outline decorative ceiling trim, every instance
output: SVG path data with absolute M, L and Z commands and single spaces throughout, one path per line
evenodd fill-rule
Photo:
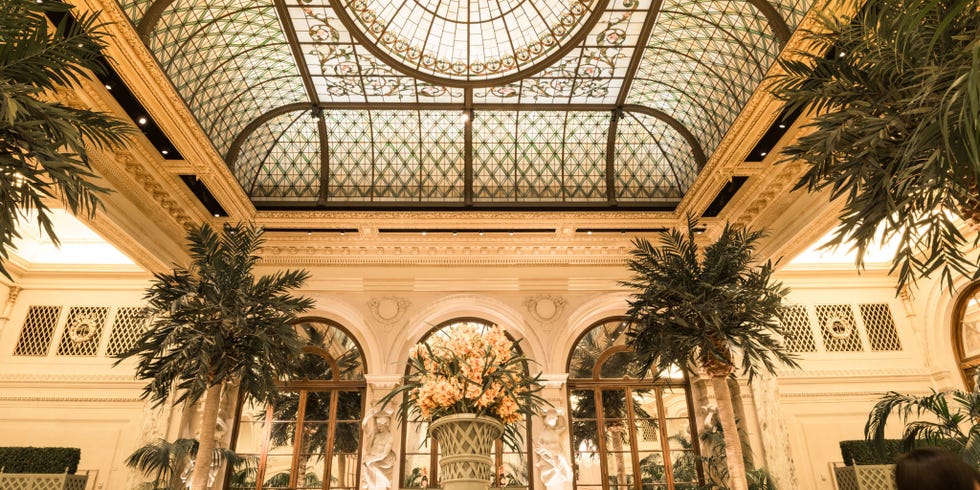
M 505 76 L 488 79 L 477 79 L 461 80 L 433 75 L 408 66 L 392 56 L 366 35 L 344 8 L 336 8 L 331 4 L 333 11 L 353 39 L 373 55 L 395 70 L 416 79 L 443 86 L 463 88 L 479 88 L 504 85 L 530 77 L 544 70 L 563 58 L 582 43 L 587 38 L 606 10 L 610 0 L 598 0 L 594 6 L 591 14 L 580 26 L 578 31 L 549 55 L 523 69 L 517 71 Z

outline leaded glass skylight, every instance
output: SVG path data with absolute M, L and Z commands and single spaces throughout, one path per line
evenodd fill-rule
M 808 10 L 813 0 L 446 0 L 119 0 L 119 5 L 254 204 L 260 208 L 301 208 L 390 206 L 439 208 L 618 207 L 670 209 L 679 203 L 767 73 L 791 33 Z

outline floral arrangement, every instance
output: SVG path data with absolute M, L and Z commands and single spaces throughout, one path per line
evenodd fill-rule
M 529 414 L 537 413 L 546 401 L 537 394 L 541 389 L 540 374 L 531 378 L 527 373 L 528 359 L 519 354 L 515 344 L 499 327 L 464 322 L 439 332 L 412 347 L 409 356 L 409 371 L 403 383 L 380 400 L 385 404 L 402 394 L 402 412 L 413 421 L 430 422 L 447 415 L 469 413 L 493 417 L 508 425 L 521 421 Z

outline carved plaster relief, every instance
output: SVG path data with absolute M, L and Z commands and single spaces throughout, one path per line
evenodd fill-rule
M 563 297 L 542 294 L 527 298 L 523 303 L 523 305 L 536 325 L 542 328 L 545 333 L 550 333 L 554 332 L 557 322 L 563 315 L 567 302 Z
M 383 296 L 370 299 L 367 304 L 372 317 L 378 324 L 384 327 L 390 327 L 401 321 L 405 316 L 407 310 L 411 303 L 408 299 L 394 296 Z

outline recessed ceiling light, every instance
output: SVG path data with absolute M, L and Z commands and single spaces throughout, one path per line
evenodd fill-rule
M 146 117 L 141 117 L 137 120 L 138 124 L 143 125 L 147 124 L 148 120 Z
M 837 55 L 841 58 L 842 58 L 846 56 L 846 52 L 842 52 Z
M 164 155 L 168 155 L 169 153 L 169 151 L 165 149 L 160 152 Z
M 109 84 L 105 84 L 104 87 L 108 90 L 112 90 L 112 86 Z
M 216 218 L 220 217 L 220 213 L 215 213 L 212 215 Z
M 587 233 L 587 235 L 591 235 L 593 234 L 592 230 L 588 230 Z
M 785 129 L 786 127 L 786 125 L 782 123 L 781 123 L 777 126 L 781 129 Z
M 766 156 L 767 154 L 767 152 L 760 152 L 760 156 Z
M 427 232 L 426 231 L 422 231 L 421 234 L 422 236 L 426 236 L 427 234 Z

